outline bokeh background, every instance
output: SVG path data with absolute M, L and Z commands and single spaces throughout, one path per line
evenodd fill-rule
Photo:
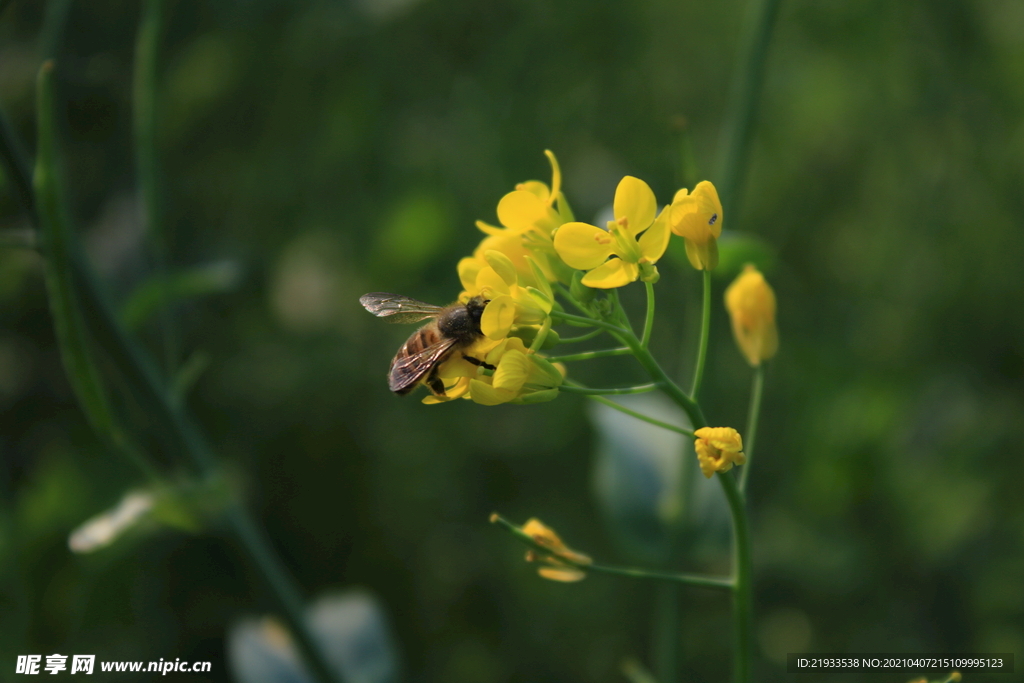
M 518 522 L 539 515 L 573 545 L 609 562 L 637 562 L 643 553 L 619 539 L 594 474 L 608 439 L 593 424 L 606 419 L 577 395 L 536 407 L 427 406 L 389 394 L 383 378 L 392 354 L 410 330 L 380 324 L 357 305 L 360 294 L 385 289 L 444 304 L 460 291 L 454 263 L 477 243 L 476 218 L 494 222 L 496 202 L 519 181 L 550 177 L 543 149 L 558 153 L 576 216 L 595 220 L 623 174 L 642 176 L 666 202 L 678 186 L 716 177 L 726 108 L 746 2 L 464 0 L 232 1 L 167 0 L 160 53 L 158 119 L 167 265 L 218 268 L 220 291 L 173 304 L 173 363 L 202 370 L 186 399 L 308 596 L 358 587 L 385 613 L 406 682 L 623 681 L 623 660 L 651 662 L 657 586 L 597 576 L 570 586 L 542 581 L 522 560 L 522 548 L 486 522 L 495 509 Z M 774 34 L 742 206 L 725 205 L 725 226 L 771 246 L 756 252 L 779 297 L 780 354 L 770 366 L 751 495 L 756 575 L 757 670 L 764 681 L 783 679 L 785 652 L 1024 652 L 1024 276 L 1024 6 L 1018 0 L 783 1 Z M 188 680 L 235 681 L 225 649 L 231 624 L 272 609 L 257 577 L 224 530 L 140 532 L 90 556 L 69 553 L 68 533 L 143 482 L 96 439 L 76 405 L 56 349 L 37 253 L 21 248 L 0 250 L 0 662 L 8 679 L 17 653 L 95 653 L 101 660 L 210 659 L 214 672 Z M 76 224 L 99 271 L 119 305 L 154 272 L 140 217 L 132 136 L 132 70 L 139 2 L 14 2 L 0 14 L 0 102 L 31 151 L 34 134 L 34 78 L 43 55 L 57 56 L 68 179 Z M 653 350 L 681 381 L 688 381 L 699 320 L 699 280 L 675 249 L 663 265 Z M 720 293 L 741 263 L 717 271 L 705 411 L 715 424 L 743 425 L 751 376 L 730 338 Z M 682 668 L 688 681 L 721 681 L 729 674 L 728 604 L 721 595 L 684 591 Z M 722 570 L 727 529 L 710 514 L 692 528 L 691 570 Z M 583 380 L 603 385 L 641 379 L 632 364 L 610 360 L 572 369 Z M 0 181 L 0 229 L 26 226 L 8 180 Z M 140 326 L 139 341 L 164 358 L 159 324 Z M 628 305 L 643 301 L 636 285 L 623 292 Z

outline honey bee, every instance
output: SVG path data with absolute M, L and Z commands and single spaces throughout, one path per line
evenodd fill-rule
M 360 303 L 372 314 L 393 323 L 414 323 L 430 319 L 429 323 L 415 331 L 397 352 L 390 366 L 388 381 L 390 390 L 402 396 L 412 391 L 421 381 L 436 395 L 445 396 L 444 384 L 437 375 L 440 366 L 457 353 L 463 351 L 483 336 L 479 323 L 488 300 L 478 295 L 465 303 L 457 302 L 445 307 L 436 306 L 399 295 L 387 293 L 368 293 L 360 298 Z M 492 366 L 463 352 L 463 357 L 471 363 L 493 370 Z

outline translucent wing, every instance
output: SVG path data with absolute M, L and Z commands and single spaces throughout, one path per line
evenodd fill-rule
M 429 346 L 416 354 L 406 355 L 398 354 L 392 363 L 389 375 L 389 387 L 391 391 L 400 394 L 408 393 L 438 364 L 446 358 L 457 343 L 455 339 L 447 338 Z
M 388 322 L 397 323 L 414 323 L 436 317 L 443 308 L 403 296 L 394 294 L 378 292 L 365 294 L 360 298 L 360 302 L 366 310 L 378 317 L 383 318 Z
M 408 393 L 420 381 L 440 362 L 450 353 L 457 341 L 451 338 L 445 338 L 413 355 L 406 355 L 398 354 L 392 363 L 389 374 L 389 387 L 391 391 L 400 394 Z

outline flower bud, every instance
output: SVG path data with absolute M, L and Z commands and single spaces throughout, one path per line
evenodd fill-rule
M 734 465 L 742 465 L 747 461 L 742 451 L 742 438 L 736 430 L 730 427 L 705 427 L 695 431 L 695 447 L 702 473 L 709 478 L 716 472 L 728 472 Z
M 772 288 L 768 285 L 763 276 L 753 265 L 748 264 L 744 270 L 728 288 L 725 293 L 725 304 L 731 318 L 733 333 L 740 350 L 751 366 L 755 367 L 774 356 L 778 347 L 778 336 L 775 319 L 776 309 L 776 300 Z

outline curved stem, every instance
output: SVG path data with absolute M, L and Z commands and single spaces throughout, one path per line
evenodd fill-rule
M 679 386 L 675 384 L 646 348 L 642 347 L 639 340 L 632 333 L 622 330 L 616 329 L 610 332 L 630 348 L 637 360 L 664 392 L 685 411 L 690 419 L 692 427 L 696 429 L 706 426 L 706 420 L 698 403 L 690 398 Z
M 641 346 L 646 349 L 649 344 L 654 321 L 655 309 L 655 296 L 653 283 L 649 282 L 645 282 L 647 298 L 647 304 L 645 321 L 641 341 Z
M 667 430 L 679 433 L 689 437 L 693 439 L 693 432 L 666 422 L 661 421 L 634 410 L 630 409 L 600 395 L 590 395 L 589 397 L 594 400 L 607 406 L 640 420 Z
M 563 344 L 576 343 L 591 340 L 605 331 L 601 329 L 596 329 L 588 333 L 574 337 L 561 337 L 559 343 Z
M 659 383 L 655 383 L 621 388 L 589 388 L 571 384 L 562 384 L 558 389 L 567 393 L 573 393 L 587 395 L 613 395 L 636 394 L 649 392 L 662 387 Z
M 750 676 L 750 664 L 752 633 L 752 573 L 748 522 L 743 495 L 738 488 L 734 477 L 727 473 L 718 473 L 717 477 L 722 486 L 730 508 L 733 531 L 733 617 L 735 633 L 734 670 L 734 682 L 739 683 L 748 683 Z
M 619 356 L 624 355 L 629 355 L 633 352 L 627 347 L 618 347 L 620 348 L 607 349 L 584 352 L 559 356 L 551 356 L 546 359 L 551 362 L 563 362 L 589 360 L 598 358 Z
M 711 275 L 709 270 L 703 270 L 703 293 L 702 318 L 698 354 L 694 373 L 692 389 L 690 395 L 694 401 L 698 401 L 706 359 L 710 329 L 711 295 Z
M 553 311 L 549 314 L 552 318 L 565 321 L 571 323 L 582 324 L 588 326 L 596 327 L 612 333 L 623 333 L 627 331 L 622 328 L 604 321 L 592 318 L 580 316 L 559 311 Z
M 171 401 L 144 351 L 130 339 L 119 323 L 77 240 L 67 240 L 66 268 L 86 327 L 98 348 L 103 350 L 129 387 L 132 397 L 149 417 L 172 453 L 189 461 L 195 471 L 206 477 L 216 476 L 218 468 L 207 442 L 188 416 Z M 227 514 L 231 529 L 266 583 L 315 678 L 324 683 L 338 683 L 342 677 L 332 670 L 315 641 L 304 616 L 299 592 L 280 559 L 249 513 L 239 504 Z M 20 148 L 8 127 L 0 126 L 0 154 L 10 175 L 16 177 L 17 186 L 32 188 L 27 167 L 11 152 Z M 40 199 L 33 191 L 28 198 L 30 202 L 26 209 L 35 226 L 39 227 Z M 43 75 L 51 79 L 52 64 L 43 66 Z M 39 117 L 51 116 L 52 112 L 39 111 Z M 52 99 L 46 99 L 46 105 L 52 105 Z
M 544 320 L 534 339 L 529 348 L 530 352 L 536 352 L 542 347 L 552 326 L 552 318 L 548 315 Z
M 749 474 L 755 442 L 756 432 L 758 424 L 760 407 L 763 390 L 764 368 L 763 362 L 755 368 L 751 393 L 746 431 L 743 435 L 744 447 L 744 453 L 746 457 L 746 462 L 742 469 L 739 480 L 739 488 L 741 492 L 745 492 L 746 485 Z

